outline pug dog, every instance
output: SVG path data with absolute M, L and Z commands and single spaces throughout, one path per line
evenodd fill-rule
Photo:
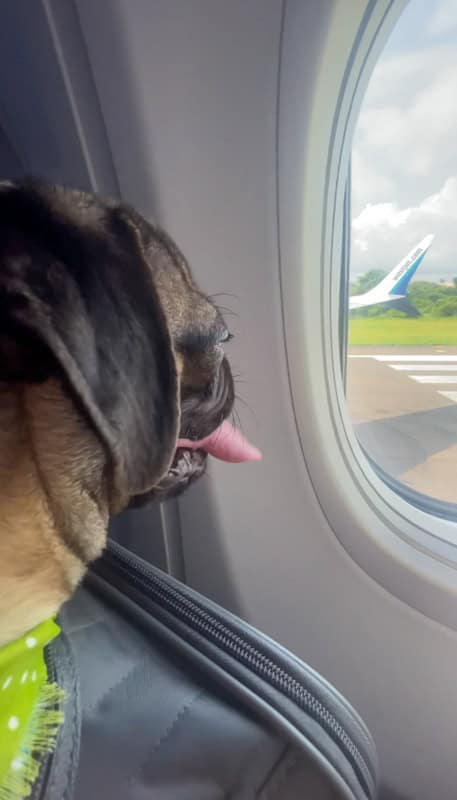
M 101 554 L 105 544 L 109 517 L 128 507 L 179 494 L 204 472 L 208 453 L 228 461 L 256 460 L 261 455 L 227 421 L 234 403 L 233 376 L 223 347 L 231 337 L 220 311 L 196 285 L 186 260 L 170 237 L 126 205 L 85 193 L 32 180 L 0 183 L 0 647 L 54 614 L 77 586 L 90 562 Z

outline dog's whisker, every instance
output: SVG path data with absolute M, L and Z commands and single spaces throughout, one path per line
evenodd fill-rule
M 231 416 L 232 424 L 241 431 L 243 430 L 242 422 L 239 414 L 237 409 L 235 407 L 232 409 Z
M 215 302 L 215 298 L 222 297 L 230 297 L 235 299 L 239 301 L 239 296 L 233 293 L 225 292 L 221 292 L 217 293 L 214 293 L 210 295 L 207 295 L 208 299 Z
M 207 295 L 207 300 L 216 306 L 216 307 L 223 316 L 229 316 L 237 318 L 240 316 L 234 310 L 224 305 L 222 305 L 218 302 L 217 298 L 222 297 L 230 297 L 235 298 L 239 300 L 238 296 L 228 293 L 215 293 L 217 294 Z
M 258 421 L 258 417 L 256 413 L 252 408 L 243 398 L 238 395 L 235 395 L 235 398 L 236 402 L 242 403 L 244 407 L 248 410 L 256 421 L 257 422 Z
M 225 306 L 219 305 L 219 304 L 212 301 L 213 305 L 218 309 L 222 316 L 228 316 L 236 318 L 239 318 L 239 314 L 231 309 Z
M 224 306 L 217 306 L 217 307 L 224 317 L 230 317 L 234 318 L 239 319 L 239 314 L 228 308 L 222 307 Z

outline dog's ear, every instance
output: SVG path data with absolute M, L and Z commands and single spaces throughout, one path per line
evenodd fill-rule
M 176 365 L 166 319 L 136 232 L 123 208 L 97 205 L 93 217 L 68 213 L 68 206 L 60 204 L 58 193 L 26 185 L 0 190 L 0 381 L 35 382 L 57 374 L 62 376 L 76 404 L 85 414 L 107 449 L 112 467 L 113 492 L 124 500 L 149 490 L 166 471 L 173 456 L 179 419 Z

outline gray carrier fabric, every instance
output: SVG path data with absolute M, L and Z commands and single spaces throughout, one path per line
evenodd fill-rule
M 44 764 L 33 800 L 238 800 L 338 800 L 342 799 L 371 800 L 376 797 L 376 759 L 373 741 L 361 720 L 347 703 L 326 681 L 278 644 L 192 590 L 113 543 L 84 584 L 63 611 L 60 620 L 64 635 L 48 648 L 48 662 L 67 691 L 66 714 L 55 755 Z

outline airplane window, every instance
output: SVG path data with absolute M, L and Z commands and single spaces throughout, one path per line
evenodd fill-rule
M 454 99 L 457 82 L 457 2 L 449 0 L 412 0 L 401 16 L 374 71 L 363 102 L 353 142 L 351 185 L 351 241 L 347 362 L 347 398 L 350 415 L 362 447 L 384 477 L 411 497 L 429 497 L 443 506 L 457 502 L 457 140 L 457 104 Z

